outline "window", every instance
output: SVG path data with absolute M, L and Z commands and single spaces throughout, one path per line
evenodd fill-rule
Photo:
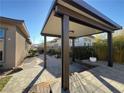
M 2 59 L 2 55 L 3 55 L 2 51 L 0 51 L 0 62 Z
M 0 62 L 3 62 L 4 58 L 4 29 L 2 28 L 0 28 Z
M 1 28 L 0 30 L 0 39 L 3 39 L 4 37 L 4 32 Z

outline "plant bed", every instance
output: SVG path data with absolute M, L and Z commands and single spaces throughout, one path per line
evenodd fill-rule
M 22 71 L 20 70 L 24 70 L 20 67 L 16 67 L 12 69 L 1 69 L 0 71 L 0 75 L 3 76 L 4 76 L 16 73 Z
M 7 76 L 0 79 L 0 91 L 2 91 L 2 90 L 8 82 L 12 76 Z
M 21 67 L 15 67 L 17 68 L 13 68 L 7 75 L 13 74 L 19 72 L 23 70 Z
M 13 70 L 11 69 L 0 69 L 0 76 L 6 75 L 7 74 L 11 72 Z

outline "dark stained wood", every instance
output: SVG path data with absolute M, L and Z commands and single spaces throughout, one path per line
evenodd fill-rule
M 108 25 L 104 25 L 100 23 L 97 22 L 97 21 L 90 19 L 87 17 L 83 15 L 79 14 L 79 13 L 64 7 L 60 5 L 57 5 L 55 10 L 56 12 L 56 16 L 60 16 L 60 17 L 64 14 L 68 15 L 70 18 L 70 20 L 80 24 L 86 25 L 86 26 L 100 30 L 103 30 L 103 32 L 107 31 L 105 32 L 111 32 L 115 29 L 114 28 Z
M 86 13 L 96 18 L 97 19 L 98 19 L 113 27 L 116 29 L 114 30 L 121 29 L 122 29 L 121 26 L 120 26 L 116 23 L 111 20 L 104 15 L 102 14 L 91 6 L 90 6 L 85 2 L 82 0 L 63 0 L 63 1 L 68 3 L 73 6 Z M 84 7 L 83 8 L 83 6 L 84 6 Z
M 93 35 L 103 33 L 105 32 L 96 32 L 96 33 L 85 35 L 83 35 L 75 37 L 68 37 L 71 39 L 75 39 L 80 37 L 84 37 Z M 46 36 L 55 37 L 61 37 L 61 35 L 56 35 L 44 33 L 41 33 L 42 36 Z
M 61 36 L 62 40 L 62 87 L 64 90 L 68 90 L 69 88 L 69 16 L 65 15 L 64 15 L 62 19 L 62 38 Z
M 72 52 L 73 56 L 72 57 L 72 61 L 75 62 L 75 55 L 74 51 L 75 45 L 75 39 L 72 39 Z
M 44 67 L 45 69 L 47 65 L 47 61 L 46 63 L 47 59 L 46 54 L 47 47 L 46 43 L 47 45 L 46 40 L 47 42 L 47 38 L 48 37 L 44 36 Z
M 113 67 L 113 66 L 112 53 L 113 53 L 112 44 L 112 33 L 109 32 L 108 35 L 108 66 Z
M 84 1 L 80 0 L 64 0 L 62 1 L 66 2 L 71 5 L 75 7 L 76 8 L 77 8 L 82 11 L 88 14 L 89 15 L 93 16 L 91 17 L 95 17 L 95 18 L 104 22 L 110 26 L 114 28 L 114 30 L 118 30 L 123 28 L 122 27 L 116 23 L 110 20 L 106 20 L 108 19 L 103 17 L 106 17 L 100 13 L 96 13 L 93 11 L 97 11 L 95 8 L 95 10 L 91 8 L 94 8 L 89 5 L 87 3 L 86 5 Z M 53 2 L 47 17 L 44 25 L 42 30 L 40 31 L 42 31 L 41 34 L 42 34 L 45 27 L 52 12 L 53 10 L 54 12 L 54 10 L 58 4 L 58 1 L 60 0 L 54 0 L 54 2 Z M 95 28 L 103 30 L 103 32 L 107 32 L 106 31 L 100 28 L 96 27 L 95 27 L 90 24 L 90 25 L 91 26 Z M 78 22 L 86 25 L 89 25 L 89 24 L 87 24 L 83 22 Z M 86 8 L 84 7 L 90 7 L 90 9 Z M 82 4 L 83 1 L 84 4 Z M 102 16 L 99 16 L 100 15 Z
M 49 34 L 45 33 L 41 33 L 41 35 L 45 36 L 56 37 L 61 37 L 61 35 Z M 68 37 L 72 39 L 73 38 L 77 38 L 75 37 L 70 36 Z

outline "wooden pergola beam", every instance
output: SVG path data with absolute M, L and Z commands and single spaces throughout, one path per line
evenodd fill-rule
M 60 15 L 60 17 L 64 15 L 65 13 L 65 15 L 69 15 L 71 21 L 84 25 L 95 29 L 102 30 L 104 32 L 113 32 L 114 28 L 113 28 L 110 26 L 104 25 L 103 27 L 103 24 L 102 24 L 87 17 L 83 15 L 79 14 L 79 13 L 64 7 L 60 5 L 57 5 L 55 9 L 56 15 L 57 16 L 59 17 Z
M 55 35 L 51 34 L 41 33 L 42 36 L 48 36 L 53 37 L 57 37 L 61 38 L 61 35 Z M 77 38 L 75 37 L 69 36 L 70 39 Z
M 70 64 L 69 59 L 69 16 L 65 15 L 63 15 L 62 22 L 62 36 L 61 34 L 62 42 L 62 87 L 64 90 L 68 90 L 69 88 L 69 62 Z

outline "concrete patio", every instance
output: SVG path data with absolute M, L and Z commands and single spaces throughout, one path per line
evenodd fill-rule
M 47 57 L 47 69 L 43 69 L 43 55 L 39 55 L 41 56 L 26 59 L 24 62 L 23 66 L 22 64 L 23 69 L 22 71 L 15 74 L 13 76 L 3 90 L 2 93 L 39 93 L 50 93 L 51 90 L 51 93 L 64 93 L 61 88 L 61 59 L 56 59 L 53 55 L 52 57 L 48 56 Z M 72 63 L 74 64 L 70 65 L 70 76 L 69 80 L 70 86 L 70 93 L 124 93 L 124 70 L 124 65 L 116 65 L 116 68 L 111 68 L 106 66 L 106 65 L 99 63 L 92 63 L 92 65 L 98 65 L 98 66 L 89 70 L 85 70 L 88 68 L 84 65 L 79 64 L 75 63 Z M 87 61 L 83 62 L 86 63 L 90 63 Z M 121 68 L 121 70 L 119 69 L 117 68 Z
M 59 78 L 61 75 L 61 63 L 60 59 L 56 59 L 53 57 L 48 57 L 49 62 L 48 67 L 48 69 L 43 69 L 43 55 L 36 57 L 28 58 L 24 60 L 24 64 L 21 66 L 23 69 L 23 70 L 19 72 L 12 75 L 13 76 L 4 88 L 1 93 L 27 93 L 34 84 L 37 84 L 41 82 L 56 81 L 57 79 L 55 78 Z M 78 71 L 76 72 L 83 70 L 84 66 L 78 64 L 74 64 L 70 66 L 71 70 L 71 72 Z
M 86 65 L 76 64 L 78 63 L 73 63 L 73 65 L 70 65 L 70 77 L 69 81 L 70 85 L 70 89 L 69 93 L 124 93 L 124 78 L 123 80 L 124 74 L 124 65 L 116 65 L 116 67 L 112 68 L 106 66 L 106 63 L 102 63 L 100 62 L 98 63 L 91 63 L 92 65 L 96 65 L 98 66 L 89 70 L 85 70 L 88 68 L 84 66 Z M 51 78 L 53 77 L 48 77 L 47 73 L 46 76 L 42 76 L 44 75 L 42 74 L 30 91 L 30 93 L 34 92 L 33 91 L 37 93 L 50 93 L 51 90 L 51 93 L 64 93 L 61 88 L 61 59 L 56 59 L 55 57 L 51 57 L 47 56 L 47 71 L 51 73 L 54 77 L 54 79 Z M 83 62 L 88 64 L 91 62 L 85 61 Z M 43 77 L 46 77 L 44 80 Z M 121 70 L 119 69 L 117 68 L 121 68 Z M 40 57 L 43 58 L 43 56 Z M 46 82 L 45 80 L 46 78 Z

